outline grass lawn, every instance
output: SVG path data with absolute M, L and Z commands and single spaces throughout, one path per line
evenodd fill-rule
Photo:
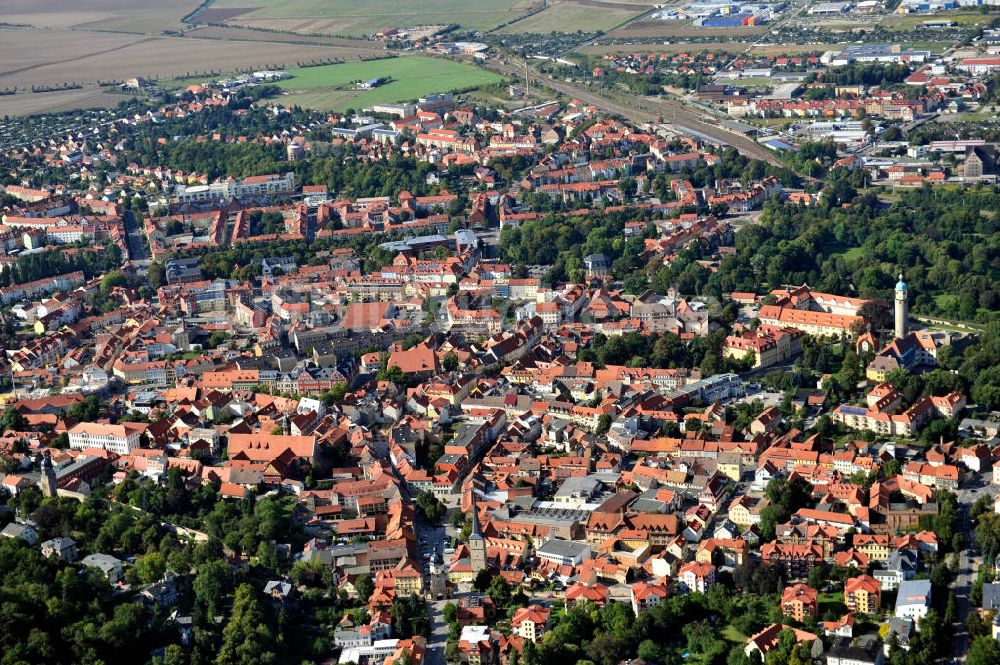
M 768 77 L 748 77 L 739 79 L 733 81 L 734 85 L 752 87 L 773 87 L 777 84 L 775 80 Z
M 742 633 L 731 624 L 727 624 L 723 629 L 721 634 L 724 639 L 731 642 L 742 644 L 746 642 L 747 636 Z
M 846 606 L 844 603 L 844 597 L 843 592 L 838 591 L 833 593 L 821 593 L 818 597 L 818 608 L 820 617 L 824 616 L 829 612 L 835 613 L 839 616 L 846 612 Z
M 342 111 L 349 107 L 362 108 L 374 104 L 413 100 L 428 94 L 468 88 L 501 81 L 500 75 L 470 65 L 424 56 L 412 56 L 371 61 L 330 65 L 289 70 L 294 78 L 279 82 L 279 86 L 289 93 L 279 99 L 285 105 L 295 104 L 319 110 Z M 358 89 L 354 81 L 389 77 L 389 82 L 370 90 Z
M 931 40 L 920 40 L 908 41 L 902 40 L 903 47 L 919 50 L 927 50 L 933 53 L 940 53 L 953 45 L 955 41 Z
M 849 261 L 863 256 L 865 251 L 863 247 L 846 247 L 840 244 L 824 246 L 824 254 L 831 256 L 840 256 Z

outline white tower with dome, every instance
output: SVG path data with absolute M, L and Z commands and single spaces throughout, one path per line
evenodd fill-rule
M 908 289 L 907 285 L 903 279 L 903 274 L 900 272 L 898 281 L 895 287 L 894 310 L 894 329 L 896 339 L 902 339 L 908 335 Z

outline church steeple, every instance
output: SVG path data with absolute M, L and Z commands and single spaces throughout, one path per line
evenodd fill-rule
M 481 530 L 476 502 L 476 494 L 475 489 L 473 486 L 470 491 L 471 495 L 472 528 L 470 534 L 470 540 L 475 539 L 482 539 L 482 535 Z
M 470 556 L 470 565 L 474 574 L 487 568 L 486 542 L 482 534 L 479 519 L 478 510 L 476 502 L 476 491 L 473 485 L 471 491 L 472 526 L 468 544 Z

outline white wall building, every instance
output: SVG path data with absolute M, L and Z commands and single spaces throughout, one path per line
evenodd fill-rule
M 130 454 L 133 449 L 140 447 L 140 437 L 149 426 L 143 423 L 132 423 L 128 422 L 115 425 L 83 422 L 76 425 L 69 432 L 69 443 L 71 448 L 79 450 L 90 448 L 97 448 L 123 455 Z

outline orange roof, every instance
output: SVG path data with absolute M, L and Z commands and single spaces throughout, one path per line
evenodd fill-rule
M 870 594 L 878 594 L 880 591 L 880 582 L 873 577 L 866 575 L 859 576 L 847 579 L 845 583 L 845 593 L 852 593 L 861 590 L 863 590 Z
M 408 350 L 392 352 L 387 363 L 388 367 L 397 366 L 404 374 L 429 372 L 436 373 L 440 371 L 436 354 L 431 348 L 424 344 L 419 344 Z

